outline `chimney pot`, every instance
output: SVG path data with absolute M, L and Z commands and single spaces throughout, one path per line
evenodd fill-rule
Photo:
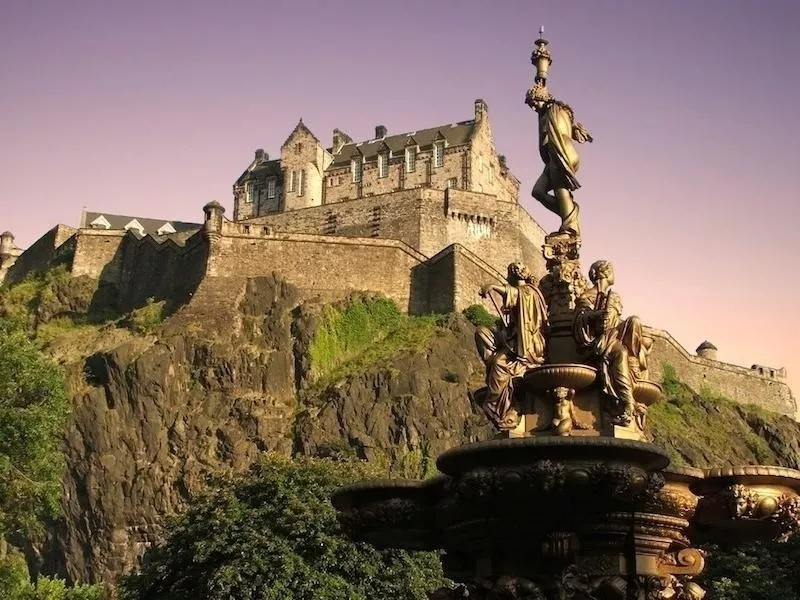
M 386 137 L 387 133 L 387 128 L 383 125 L 377 125 L 375 128 L 375 138 L 382 138 Z

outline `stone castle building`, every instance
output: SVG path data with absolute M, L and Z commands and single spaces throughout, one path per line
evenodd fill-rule
M 519 182 L 494 146 L 487 103 L 477 99 L 471 119 L 393 135 L 383 125 L 376 126 L 374 138 L 356 142 L 336 128 L 327 148 L 301 120 L 281 146 L 279 158 L 272 159 L 261 149 L 234 184 L 232 220 L 218 201 L 205 205 L 202 225 L 85 211 L 77 228 L 58 224 L 23 252 L 15 246 L 11 233 L 0 235 L 0 277 L 12 283 L 57 261 L 69 263 L 72 276 L 88 275 L 114 290 L 121 311 L 136 307 L 150 298 L 167 300 L 175 310 L 190 301 L 196 311 L 206 306 L 212 319 L 214 303 L 238 297 L 250 278 L 279 273 L 309 299 L 337 300 L 357 290 L 385 294 L 410 313 L 451 312 L 484 302 L 477 293 L 482 284 L 501 281 L 508 263 L 521 259 L 538 277 L 546 272 L 541 250 L 545 233 L 519 202 Z M 797 404 L 785 380 L 785 371 L 756 365 L 748 368 L 717 361 L 714 345 L 706 342 L 692 355 L 667 332 L 649 327 L 653 343 L 653 378 L 658 378 L 661 363 L 672 364 L 681 378 L 697 389 L 707 386 L 738 401 L 759 403 L 766 408 L 795 417 Z

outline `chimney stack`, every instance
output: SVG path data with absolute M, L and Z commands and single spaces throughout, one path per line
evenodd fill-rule
M 8 231 L 4 231 L 0 236 L 0 256 L 10 255 L 12 250 L 15 248 L 14 241 L 14 235 Z
M 377 125 L 375 128 L 375 137 L 376 139 L 385 138 L 387 134 L 387 128 L 383 125 Z
M 332 153 L 337 154 L 345 144 L 353 142 L 352 140 L 348 135 L 336 127 L 333 131 Z
M 481 122 L 488 114 L 488 106 L 486 102 L 482 99 L 476 99 L 474 104 L 475 108 L 475 115 L 474 119 L 476 123 Z
M 269 160 L 269 156 L 268 155 L 263 149 L 260 148 L 255 150 L 255 159 L 258 161 L 265 160 Z

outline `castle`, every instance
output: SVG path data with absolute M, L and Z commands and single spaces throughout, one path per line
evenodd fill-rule
M 0 280 L 13 283 L 57 261 L 69 263 L 72 276 L 91 276 L 113 292 L 120 310 L 130 310 L 150 298 L 167 300 L 176 308 L 188 302 L 207 307 L 211 319 L 215 303 L 236 299 L 249 278 L 279 273 L 298 288 L 304 298 L 328 301 L 344 298 L 355 290 L 385 294 L 411 313 L 448 312 L 487 302 L 477 292 L 487 282 L 501 282 L 507 265 L 520 259 L 538 277 L 546 271 L 541 249 L 546 233 L 519 203 L 519 183 L 494 145 L 487 104 L 478 98 L 472 119 L 394 135 L 379 124 L 372 139 L 356 142 L 338 128 L 333 131 L 331 145 L 326 148 L 301 120 L 281 146 L 279 159 L 271 159 L 263 149 L 256 149 L 254 159 L 233 185 L 233 219 L 226 218 L 224 206 L 215 201 L 205 204 L 203 224 L 84 212 L 78 228 L 59 224 L 23 251 L 15 246 L 12 233 L 0 235 Z M 706 342 L 691 355 L 666 331 L 648 327 L 653 343 L 653 378 L 660 377 L 661 363 L 672 364 L 680 378 L 696 389 L 707 386 L 731 398 L 795 417 L 797 404 L 785 380 L 785 371 L 756 365 L 748 368 L 717 361 L 714 345 Z

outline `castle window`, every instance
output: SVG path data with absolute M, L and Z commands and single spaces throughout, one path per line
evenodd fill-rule
M 433 150 L 434 166 L 438 168 L 443 166 L 444 144 L 444 141 L 438 141 L 434 143 Z
M 296 189 L 297 185 L 297 171 L 293 170 L 290 173 L 288 191 L 293 193 Z
M 405 164 L 406 172 L 414 172 L 416 165 L 416 148 L 410 147 L 405 149 Z
M 378 177 L 383 178 L 388 177 L 388 154 L 382 152 L 378 156 Z
M 298 154 L 302 152 L 302 143 L 297 143 L 295 147 L 296 153 Z
M 446 185 L 447 188 L 456 188 L 458 185 L 458 178 L 454 177 L 447 180 Z
M 356 183 L 360 183 L 362 179 L 362 165 L 360 159 L 354 159 L 351 163 L 352 182 Z
M 245 203 L 252 203 L 254 200 L 254 181 L 247 181 L 245 189 Z
M 271 178 L 267 180 L 267 195 L 268 199 L 274 199 L 276 196 L 276 182 L 275 178 Z
M 297 195 L 302 196 L 304 192 L 305 176 L 305 170 L 298 171 L 297 186 Z

